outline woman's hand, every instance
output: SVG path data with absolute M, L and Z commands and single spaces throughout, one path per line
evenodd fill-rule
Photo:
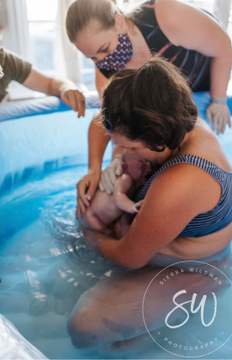
M 85 115 L 85 107 L 86 109 L 85 102 L 85 97 L 81 92 L 76 89 L 68 89 L 64 88 L 63 91 L 61 88 L 60 97 L 61 99 L 76 112 L 78 113 L 78 118 Z
M 85 115 L 85 96 L 77 89 L 75 84 L 72 81 L 54 78 L 48 76 L 44 74 L 33 68 L 32 68 L 30 73 L 24 82 L 23 85 L 33 90 L 45 93 L 49 95 L 60 97 L 65 103 L 78 113 L 78 117 Z
M 76 213 L 77 217 L 82 217 L 86 210 L 89 206 L 94 195 L 97 189 L 98 185 L 100 179 L 101 171 L 95 170 L 97 171 L 90 170 L 88 174 L 83 177 L 77 184 L 77 211 Z
M 214 101 L 209 106 L 207 110 L 207 116 L 211 125 L 213 129 L 217 134 L 224 133 L 225 130 L 227 125 L 231 128 L 231 116 L 230 111 L 226 103 L 221 103 Z
M 84 237 L 88 244 L 95 248 L 97 248 L 98 241 L 97 237 L 97 233 L 99 235 L 96 231 L 91 230 L 84 227 L 83 226 L 82 230 Z
M 98 248 L 101 242 L 112 240 L 116 240 L 117 242 L 117 239 L 113 236 L 112 229 L 107 229 L 105 233 L 89 229 L 85 227 L 82 227 L 82 231 L 86 241 L 93 247 L 96 248 Z
M 109 195 L 113 193 L 114 189 L 114 185 L 118 175 L 119 177 L 122 173 L 122 164 L 123 166 L 122 158 L 120 157 L 115 157 L 109 166 L 103 171 L 102 171 L 99 187 L 101 191 L 105 191 Z

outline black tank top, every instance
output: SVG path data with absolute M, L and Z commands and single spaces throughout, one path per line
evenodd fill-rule
M 194 50 L 190 50 L 180 46 L 176 46 L 171 43 L 159 27 L 153 8 L 146 6 L 155 4 L 155 0 L 150 1 L 146 1 L 131 13 L 129 17 L 139 29 L 143 36 L 152 54 L 157 54 L 176 65 L 188 80 L 189 84 L 193 91 L 205 91 L 209 90 L 210 84 L 210 68 L 211 58 L 204 55 Z M 103 75 L 108 78 L 112 76 L 115 72 L 111 71 L 101 70 Z M 209 16 L 213 15 L 207 13 Z

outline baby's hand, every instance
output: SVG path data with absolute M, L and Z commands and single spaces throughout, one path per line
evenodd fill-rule
M 134 203 L 133 208 L 133 213 L 138 213 L 138 211 L 139 211 L 142 204 L 143 200 L 141 200 L 136 203 Z

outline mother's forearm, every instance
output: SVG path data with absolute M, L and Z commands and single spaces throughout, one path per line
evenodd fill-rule
M 82 228 L 83 233 L 87 242 L 98 250 L 102 255 L 108 259 L 113 261 L 121 265 L 125 264 L 121 264 L 122 254 L 120 251 L 121 240 L 116 239 L 111 235 L 104 233 L 92 230 L 90 230 L 87 228 Z
M 139 257 L 133 255 L 133 251 L 128 250 L 130 249 L 125 249 L 123 238 L 119 240 L 113 237 L 99 232 L 92 231 L 88 231 L 84 234 L 86 237 L 88 242 L 89 242 L 95 247 L 96 247 L 103 256 L 121 266 L 132 269 L 142 268 L 146 264 L 140 263 Z

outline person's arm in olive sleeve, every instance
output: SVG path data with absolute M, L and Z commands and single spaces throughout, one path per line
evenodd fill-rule
M 32 65 L 27 61 L 23 59 L 22 59 L 12 52 L 9 51 L 4 49 L 3 52 L 4 52 L 3 69 L 3 70 L 5 74 L 11 81 L 13 80 L 19 83 L 23 84 L 26 79 L 29 75 L 32 69 Z
M 72 82 L 68 80 L 64 79 L 59 79 L 48 76 L 37 70 L 33 68 L 31 64 L 27 61 L 19 57 L 15 54 L 9 51 L 4 50 L 4 55 L 5 56 L 4 63 L 4 70 L 10 77 L 10 79 L 22 84 L 28 88 L 37 91 L 50 95 L 59 97 L 68 105 L 75 111 L 78 112 L 78 116 L 84 116 L 85 112 L 85 97 L 81 92 L 77 90 L 76 85 Z
M 68 80 L 55 78 L 46 75 L 33 68 L 24 82 L 23 85 L 33 90 L 37 91 L 53 96 L 59 97 L 68 105 L 75 111 L 78 113 L 78 117 L 85 115 L 85 98 L 83 94 L 79 91 L 74 83 Z

